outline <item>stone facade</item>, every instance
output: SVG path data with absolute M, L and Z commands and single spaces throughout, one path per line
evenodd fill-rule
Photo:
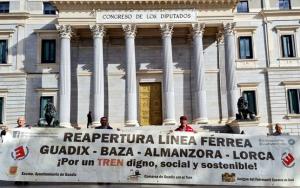
M 243 91 L 255 90 L 257 109 L 259 119 L 253 124 L 238 128 L 250 134 L 266 134 L 273 130 L 269 126 L 279 122 L 286 126 L 286 131 L 294 135 L 299 135 L 300 114 L 288 114 L 287 88 L 300 88 L 300 27 L 299 23 L 300 7 L 298 0 L 291 0 L 291 10 L 279 10 L 277 0 L 248 0 L 249 13 L 237 13 L 236 6 L 237 0 L 217 6 L 217 1 L 206 2 L 201 0 L 197 2 L 177 1 L 177 3 L 165 3 L 142 1 L 125 5 L 120 1 L 108 1 L 104 4 L 97 0 L 93 4 L 82 2 L 49 1 L 59 9 L 58 15 L 43 15 L 43 1 L 10 0 L 9 13 L 0 13 L 0 37 L 8 40 L 8 64 L 0 64 L 0 97 L 4 97 L 3 124 L 14 127 L 18 116 L 25 116 L 28 124 L 37 124 L 40 114 L 40 96 L 53 96 L 55 105 L 58 110 L 58 118 L 66 126 L 73 125 L 86 126 L 88 111 L 97 112 L 93 117 L 108 116 L 111 124 L 117 128 L 126 125 L 137 125 L 140 120 L 139 97 L 139 83 L 158 82 L 162 83 L 162 110 L 164 123 L 174 124 L 181 115 L 186 115 L 197 124 L 207 123 L 205 127 L 223 125 L 234 118 L 236 111 L 236 101 Z M 133 9 L 137 10 L 160 9 L 199 9 L 198 22 L 204 30 L 195 35 L 195 23 L 174 24 L 171 38 L 164 38 L 160 24 L 136 24 L 136 32 L 134 38 L 122 28 L 122 24 L 116 25 L 104 25 L 105 33 L 97 43 L 102 46 L 95 46 L 95 31 L 89 28 L 97 23 L 92 9 L 112 10 L 117 8 L 122 10 Z M 41 63 L 41 43 L 42 39 L 56 39 L 56 63 Z M 282 58 L 280 39 L 282 33 L 294 34 L 296 58 Z M 238 39 L 241 36 L 252 36 L 253 59 L 239 59 Z M 69 26 L 71 30 L 69 38 L 64 41 L 65 33 L 57 32 L 57 26 Z M 66 88 L 69 93 L 63 94 L 60 88 Z M 103 69 L 96 66 L 103 61 Z M 66 51 L 70 47 L 69 60 Z M 96 56 L 104 59 L 95 61 Z M 98 55 L 99 49 L 103 50 L 102 54 Z M 200 49 L 195 45 L 197 39 Z M 134 48 L 135 56 L 131 57 Z M 171 58 L 166 57 L 171 52 Z M 128 109 L 137 110 L 132 112 Z M 201 56 L 197 56 L 198 51 Z M 70 109 L 63 112 L 61 110 Z

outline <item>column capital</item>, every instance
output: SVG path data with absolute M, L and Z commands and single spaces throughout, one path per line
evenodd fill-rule
M 218 30 L 217 34 L 216 32 L 216 37 L 218 44 L 223 44 L 224 42 L 224 31 L 223 27 L 219 27 Z
M 161 33 L 163 38 L 166 37 L 171 37 L 173 32 L 173 24 L 160 24 Z
M 194 37 L 203 36 L 203 34 L 205 30 L 204 31 L 205 27 L 205 24 L 203 23 L 194 23 L 193 25 L 192 23 L 193 35 Z
M 230 23 L 223 23 L 224 31 L 225 34 L 234 34 L 234 28 L 236 24 L 237 23 L 232 22 L 228 22 Z
M 68 38 L 70 39 L 72 35 L 72 29 L 70 25 L 56 25 L 56 29 L 57 29 L 59 33 L 61 38 Z
M 103 25 L 95 24 L 96 25 L 91 25 L 89 26 L 91 31 L 92 31 L 94 39 L 95 38 L 103 38 L 105 34 L 106 30 L 105 32 L 105 27 Z
M 125 33 L 125 37 L 127 38 L 128 37 L 134 38 L 136 35 L 136 25 L 132 24 L 125 24 L 121 26 L 123 27 L 122 28 Z

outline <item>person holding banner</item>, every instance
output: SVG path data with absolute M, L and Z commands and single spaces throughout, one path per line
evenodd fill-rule
M 180 126 L 176 129 L 174 130 L 176 131 L 191 132 L 197 133 L 196 132 L 192 127 L 188 125 L 187 117 L 185 116 L 181 116 L 180 119 Z
M 14 128 L 31 128 L 31 126 L 25 124 L 26 122 L 25 117 L 21 116 L 23 117 L 19 117 L 17 120 L 17 127 Z M 27 185 L 30 183 L 26 181 L 15 181 L 15 183 L 14 181 L 15 185 Z
M 17 120 L 17 127 L 14 128 L 31 128 L 31 126 L 29 125 L 25 125 L 26 122 L 25 117 L 21 116 L 23 117 L 19 117 Z
M 3 141 L 2 137 L 6 135 L 7 127 L 4 127 L 3 130 L 2 129 L 0 134 L 1 142 L 0 143 L 4 142 Z
M 271 135 L 274 136 L 281 136 L 282 134 L 282 126 L 278 123 L 276 123 L 275 126 L 275 132 Z
M 109 125 L 108 120 L 108 118 L 106 117 L 101 117 L 100 121 L 101 125 L 102 126 L 95 127 L 95 129 L 114 129 Z

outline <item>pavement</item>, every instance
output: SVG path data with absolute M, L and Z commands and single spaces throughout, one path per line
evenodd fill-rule
M 0 181 L 0 188 L 18 188 L 22 187 L 27 188 L 159 188 L 210 188 L 220 188 L 218 187 L 227 188 L 233 187 L 236 188 L 255 188 L 253 185 L 253 187 L 247 186 L 217 186 L 193 185 L 170 185 L 150 184 L 111 184 L 105 183 L 101 184 L 93 183 L 55 183 L 35 182 L 31 182 L 30 181 L 28 185 L 15 185 L 14 182 Z M 291 188 L 300 188 L 300 187 L 288 187 Z M 280 188 L 278 187 L 271 187 L 274 188 Z M 261 188 L 262 187 L 258 187 L 256 188 Z

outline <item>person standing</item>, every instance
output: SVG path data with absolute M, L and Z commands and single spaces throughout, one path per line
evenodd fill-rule
M 25 117 L 22 116 L 18 118 L 17 121 L 17 127 L 14 128 L 31 128 L 31 126 L 27 125 L 26 126 L 26 122 Z
M 176 129 L 174 130 L 177 131 L 190 132 L 194 132 L 196 133 L 196 131 L 194 131 L 194 130 L 189 124 L 188 126 L 188 121 L 186 116 L 181 116 L 180 119 L 180 126 Z
M 109 125 L 108 120 L 108 118 L 106 117 L 101 117 L 100 121 L 101 125 L 102 126 L 95 127 L 95 129 L 114 129 Z
M 19 117 L 17 120 L 17 127 L 14 128 L 31 128 L 31 126 L 27 125 L 26 126 L 26 122 L 25 117 L 21 116 L 23 117 Z M 27 185 L 30 183 L 26 181 L 15 181 L 15 183 L 14 181 L 15 185 Z
M 87 128 L 90 128 L 88 127 L 92 125 L 92 113 L 90 110 L 89 113 L 87 115 Z
M 276 123 L 275 126 L 275 132 L 271 135 L 274 136 L 281 136 L 282 134 L 282 126 L 278 123 Z

